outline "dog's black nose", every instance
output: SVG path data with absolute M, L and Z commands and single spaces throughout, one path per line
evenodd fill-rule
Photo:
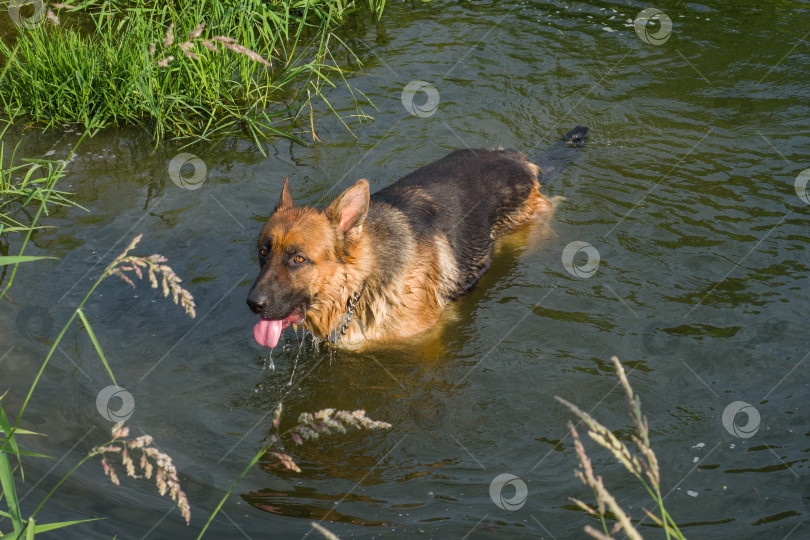
M 262 295 L 250 294 L 247 299 L 247 303 L 250 308 L 254 313 L 259 314 L 266 308 L 267 304 L 267 297 Z

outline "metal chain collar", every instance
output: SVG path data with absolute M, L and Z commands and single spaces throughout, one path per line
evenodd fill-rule
M 339 340 L 344 337 L 353 319 L 355 307 L 365 288 L 365 281 L 359 290 L 354 293 L 347 303 L 347 308 L 346 319 L 339 332 L 335 331 L 332 335 L 327 338 L 329 342 L 335 343 Z

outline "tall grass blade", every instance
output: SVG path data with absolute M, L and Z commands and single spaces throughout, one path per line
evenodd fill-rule
M 28 262 L 45 259 L 57 259 L 57 257 L 43 256 L 0 256 L 0 266 L 3 266 L 15 264 L 19 264 L 24 262 Z
M 16 456 L 19 461 L 20 450 L 17 444 L 14 430 L 11 425 L 9 420 L 1 403 L 0 404 L 0 428 L 5 436 L 6 440 L 0 450 L 0 452 L 4 452 L 7 445 L 11 447 L 12 451 Z
M 88 519 L 80 520 L 57 522 L 37 525 L 33 528 L 34 533 L 38 534 L 66 527 L 84 523 L 87 523 L 104 519 L 107 518 L 92 518 Z M 29 522 L 33 522 L 34 520 L 30 518 Z
M 76 311 L 78 314 L 100 358 L 112 380 L 113 384 L 118 385 L 105 355 L 95 334 L 89 321 L 84 314 L 80 307 Z
M 0 483 L 11 517 L 13 529 L 18 538 L 23 529 L 22 521 L 20 515 L 19 502 L 17 498 L 16 488 L 13 476 L 13 469 L 10 462 L 8 453 L 0 452 Z
M 253 458 L 250 462 L 234 481 L 229 489 L 212 512 L 198 536 L 196 540 L 200 540 L 222 507 L 241 481 L 250 470 L 261 458 L 265 453 L 266 451 L 263 447 Z

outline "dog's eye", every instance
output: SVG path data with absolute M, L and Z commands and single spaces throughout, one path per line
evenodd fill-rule
M 260 256 L 264 258 L 266 258 L 268 254 L 268 250 L 265 248 L 261 248 L 259 251 Z
M 301 264 L 305 262 L 306 260 L 306 258 L 302 255 L 298 254 L 293 257 L 293 261 L 297 264 Z

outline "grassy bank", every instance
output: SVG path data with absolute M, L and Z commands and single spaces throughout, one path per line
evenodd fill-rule
M 143 0 L 92 1 L 45 5 L 39 14 L 32 7 L 17 16 L 16 33 L 0 43 L 0 57 L 5 75 L 0 82 L 0 104 L 3 114 L 17 122 L 58 129 L 65 124 L 79 124 L 92 133 L 103 127 L 133 125 L 146 127 L 156 138 L 204 139 L 227 135 L 245 135 L 259 141 L 273 135 L 293 136 L 290 121 L 310 112 L 323 87 L 343 83 L 343 69 L 334 61 L 333 50 L 346 47 L 333 32 L 350 12 L 360 8 L 380 14 L 385 0 L 370 0 L 369 4 L 355 5 L 354 0 L 177 0 L 166 3 Z

